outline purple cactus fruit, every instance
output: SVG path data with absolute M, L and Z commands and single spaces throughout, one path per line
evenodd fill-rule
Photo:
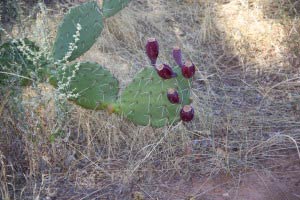
M 181 67 L 182 74 L 185 78 L 189 78 L 193 77 L 193 76 L 195 73 L 195 66 L 191 61 L 187 61 L 182 67 L 182 69 Z
M 156 65 L 156 70 L 159 76 L 164 79 L 170 79 L 175 77 L 178 75 L 174 72 L 173 72 L 172 68 L 168 65 L 166 64 L 162 64 L 157 66 Z
M 178 66 L 181 67 L 183 66 L 182 61 L 182 56 L 181 49 L 177 46 L 173 48 L 173 57 Z
M 173 88 L 169 88 L 171 89 L 168 89 L 167 94 L 168 100 L 173 104 L 178 104 L 180 101 L 178 92 L 174 89 Z
M 193 110 L 192 106 L 188 105 L 187 105 L 183 106 L 183 107 L 180 112 L 180 116 L 181 120 L 187 122 L 191 121 L 194 117 L 194 108 Z
M 154 38 L 150 38 L 147 40 L 146 49 L 146 53 L 151 62 L 152 65 L 154 66 L 156 63 L 157 57 L 158 59 L 159 52 L 159 48 L 158 41 Z

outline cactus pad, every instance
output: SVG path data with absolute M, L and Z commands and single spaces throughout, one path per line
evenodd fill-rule
M 72 51 L 71 50 L 72 54 L 68 57 L 68 61 L 71 61 L 77 58 L 90 49 L 100 35 L 103 28 L 103 23 L 101 11 L 96 2 L 92 1 L 78 6 L 71 9 L 65 16 L 58 30 L 57 36 L 54 44 L 53 51 L 53 57 L 55 61 L 62 60 L 67 54 L 69 52 L 70 44 L 75 43 L 76 49 Z M 79 41 L 75 41 L 75 36 L 78 31 L 79 31 L 80 36 L 78 37 Z
M 104 17 L 106 18 L 110 17 L 114 15 L 125 7 L 131 0 L 104 0 L 103 3 L 103 4 L 102 8 Z
M 121 96 L 119 105 L 122 113 L 126 117 L 130 120 L 139 125 L 150 125 L 154 127 L 161 127 L 167 124 L 172 124 L 180 119 L 179 112 L 183 105 L 190 103 L 189 94 L 189 80 L 185 79 L 181 74 L 179 69 L 174 70 L 178 75 L 178 77 L 166 80 L 164 80 L 157 75 L 156 71 L 152 68 L 146 68 L 140 72 L 128 86 L 124 91 Z M 169 88 L 174 88 L 177 90 L 181 100 L 181 104 L 171 104 L 167 97 L 167 92 Z
M 62 71 L 62 68 L 58 73 L 58 88 L 62 88 L 62 92 L 68 93 L 68 91 L 75 95 L 79 94 L 78 97 L 70 97 L 69 99 L 73 101 L 77 104 L 85 108 L 90 109 L 102 109 L 106 108 L 109 103 L 115 102 L 117 97 L 119 88 L 117 79 L 107 70 L 101 66 L 96 63 L 84 62 L 86 63 L 76 63 L 66 68 L 65 72 Z M 62 84 L 66 84 L 66 86 L 62 87 Z M 68 79 L 70 80 L 68 85 Z

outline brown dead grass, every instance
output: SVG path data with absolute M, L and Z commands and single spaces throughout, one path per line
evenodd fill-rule
M 284 61 L 285 46 L 283 46 L 283 42 L 287 35 L 285 27 L 280 20 L 277 20 L 266 18 L 263 8 L 259 5 L 259 1 L 255 1 L 250 5 L 248 3 L 241 1 L 232 1 L 229 3 L 220 5 L 218 9 L 218 18 L 219 16 L 218 25 L 219 29 L 225 33 L 226 38 L 232 46 L 233 53 L 239 56 L 242 61 L 249 63 L 253 63 L 253 66 L 267 70 L 268 68 L 277 67 L 280 65 L 288 65 Z
M 23 192 L 15 191 L 19 199 L 33 198 L 80 199 L 187 199 L 272 199 L 272 180 L 281 181 L 295 199 L 299 197 L 296 189 L 299 183 L 299 162 L 296 148 L 300 141 L 299 128 L 299 80 L 298 73 L 289 62 L 290 54 L 296 55 L 289 39 L 289 34 L 298 39 L 296 32 L 291 32 L 291 23 L 296 28 L 298 23 L 295 17 L 274 19 L 265 16 L 270 4 L 266 1 L 244 1 L 240 0 L 222 1 L 152 1 L 133 1 L 128 8 L 106 21 L 102 35 L 94 46 L 80 60 L 94 61 L 104 65 L 121 81 L 121 88 L 125 86 L 142 67 L 146 67 L 148 62 L 144 53 L 144 43 L 148 37 L 155 37 L 159 40 L 161 49 L 160 62 L 171 61 L 170 50 L 175 45 L 181 46 L 186 57 L 193 60 L 198 68 L 192 93 L 193 101 L 197 116 L 193 123 L 187 124 L 180 123 L 174 126 L 158 129 L 136 126 L 120 117 L 103 112 L 87 111 L 67 102 L 57 101 L 55 91 L 44 85 L 24 90 L 22 119 L 7 106 L 1 118 L 4 128 L 1 134 L 9 138 L 7 144 L 24 153 L 17 154 L 6 152 L 6 157 L 24 157 L 12 165 L 24 167 L 18 170 L 25 174 L 19 179 Z M 50 32 L 49 41 L 53 40 L 54 32 L 61 15 L 57 10 L 57 16 L 48 19 L 46 15 L 40 15 L 42 19 L 47 18 Z M 27 34 L 42 30 L 43 20 L 38 18 L 35 29 L 25 30 Z M 243 174 L 255 171 L 264 172 L 261 176 L 248 176 Z M 14 138 L 23 141 L 18 145 L 13 143 Z M 271 185 L 271 192 L 260 188 Z M 56 134 L 55 141 L 49 142 L 52 134 Z M 282 20 L 291 22 L 282 25 Z M 42 44 L 43 40 L 36 39 Z

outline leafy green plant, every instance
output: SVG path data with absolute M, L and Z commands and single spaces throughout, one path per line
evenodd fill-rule
M 192 77 L 195 72 L 195 68 L 193 64 L 189 62 L 174 69 L 166 64 L 156 65 L 156 61 L 159 54 L 158 42 L 153 38 L 149 39 L 146 46 L 146 51 L 152 66 L 144 68 L 125 89 L 118 99 L 119 87 L 118 81 L 108 70 L 96 63 L 86 62 L 76 62 L 69 64 L 90 49 L 100 35 L 103 29 L 103 19 L 114 15 L 130 2 L 130 0 L 104 0 L 102 9 L 95 1 L 88 2 L 73 8 L 66 14 L 58 29 L 57 36 L 50 56 L 40 55 L 38 59 L 24 54 L 29 49 L 34 52 L 39 50 L 33 43 L 26 39 L 25 46 L 25 50 L 17 51 L 14 53 L 4 53 L 2 60 L 0 60 L 1 65 L 10 66 L 9 60 L 12 55 L 16 55 L 13 59 L 25 72 L 20 73 L 26 76 L 38 66 L 38 63 L 44 63 L 41 71 L 42 76 L 46 74 L 49 79 L 50 84 L 57 88 L 62 98 L 66 98 L 85 108 L 94 110 L 105 109 L 124 116 L 136 124 L 141 125 L 150 125 L 154 127 L 161 127 L 169 124 L 173 124 L 181 119 L 184 121 L 190 121 L 194 117 L 194 113 L 193 109 L 190 105 L 190 88 Z M 176 61 L 182 63 L 181 58 L 181 52 L 177 47 L 174 57 Z M 3 49 L 7 45 L 11 48 L 11 44 L 4 44 Z M 44 58 L 48 58 L 45 62 Z
M 37 70 L 39 74 L 42 71 L 39 64 L 37 62 L 41 63 L 45 61 L 45 59 L 41 55 L 37 55 L 39 51 L 39 47 L 33 42 L 26 38 L 24 39 L 12 40 L 5 43 L 0 46 L 0 84 L 4 84 L 7 79 L 13 74 L 17 74 L 18 75 L 21 85 L 25 86 L 29 84 L 32 79 L 27 77 L 31 77 L 31 72 Z

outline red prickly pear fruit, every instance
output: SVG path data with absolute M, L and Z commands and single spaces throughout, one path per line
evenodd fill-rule
M 159 76 L 164 79 L 170 79 L 175 77 L 178 75 L 174 72 L 173 72 L 172 68 L 168 65 L 166 64 L 162 64 L 158 66 L 156 66 L 156 70 Z
M 191 61 L 187 61 L 182 67 L 181 69 L 182 73 L 182 75 L 186 78 L 190 78 L 194 76 L 195 72 L 195 66 Z
M 178 104 L 180 101 L 179 95 L 177 91 L 175 89 L 171 88 L 169 90 L 168 88 L 167 94 L 168 100 L 173 104 Z
M 151 62 L 152 65 L 154 66 L 156 63 L 157 57 L 158 59 L 159 51 L 159 46 L 158 41 L 154 38 L 150 38 L 147 40 L 146 49 L 146 53 Z
M 179 67 L 182 67 L 183 66 L 182 61 L 182 56 L 181 49 L 177 46 L 173 48 L 173 57 L 176 63 Z
M 194 111 L 193 107 L 189 105 L 185 105 L 185 107 L 184 105 L 180 112 L 180 117 L 182 121 L 187 122 L 191 121 L 194 117 Z

